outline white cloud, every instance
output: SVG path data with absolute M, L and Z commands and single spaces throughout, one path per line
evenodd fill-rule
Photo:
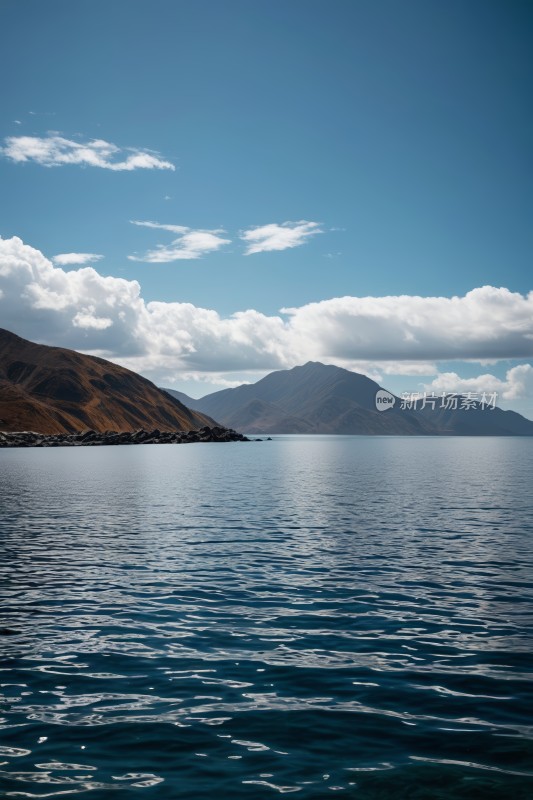
M 101 275 L 90 266 L 67 271 L 55 266 L 37 250 L 23 244 L 21 240 L 15 237 L 7 240 L 0 238 L 0 287 L 5 294 L 0 300 L 0 316 L 2 326 L 35 340 L 83 350 L 100 347 L 113 357 L 143 353 L 145 347 L 137 332 L 137 322 L 145 306 L 140 297 L 140 288 L 137 282 Z M 106 328 L 85 326 L 89 317 L 106 320 Z
M 526 296 L 501 288 L 483 286 L 458 297 L 424 297 L 407 295 L 378 297 L 344 297 L 308 304 L 299 308 L 282 309 L 282 313 L 289 314 L 294 348 L 304 352 L 311 350 L 321 359 L 331 357 L 347 360 L 395 361 L 527 358 L 533 356 L 533 291 Z
M 87 253 L 64 253 L 62 254 L 58 254 L 52 257 L 53 263 L 60 266 L 79 265 L 84 265 L 88 263 L 95 262 L 102 260 L 104 256 L 99 254 Z
M 131 171 L 137 169 L 175 169 L 173 164 L 160 158 L 158 153 L 146 150 L 130 148 L 122 149 L 104 140 L 94 139 L 84 143 L 76 142 L 54 134 L 43 137 L 22 136 L 6 138 L 4 147 L 0 151 L 4 156 L 17 163 L 34 162 L 47 167 L 66 165 L 78 165 L 98 167 L 116 171 Z
M 151 263 L 167 263 L 179 260 L 186 260 L 197 259 L 211 252 L 215 252 L 225 245 L 230 243 L 231 239 L 226 239 L 218 234 L 224 233 L 224 229 L 208 230 L 195 230 L 184 226 L 163 224 L 147 221 L 135 221 L 130 222 L 135 225 L 155 229 L 159 229 L 179 235 L 168 245 L 158 245 L 141 256 L 133 255 L 128 256 L 129 260 Z
M 113 320 L 105 317 L 98 317 L 94 315 L 95 309 L 94 305 L 77 313 L 72 320 L 72 325 L 79 328 L 100 330 L 104 330 L 113 325 Z
M 470 378 L 460 378 L 458 374 L 453 372 L 440 373 L 431 383 L 424 386 L 426 391 L 438 393 L 465 393 L 469 392 L 476 393 L 489 393 L 496 392 L 503 400 L 519 400 L 533 397 L 533 366 L 529 364 L 522 364 L 509 369 L 504 380 L 498 378 L 492 374 L 485 374 Z
M 178 380 L 185 382 L 189 381 L 198 384 L 203 385 L 207 384 L 209 388 L 209 392 L 227 388 L 234 388 L 250 382 L 239 378 L 232 379 L 227 377 L 221 373 L 212 372 L 204 374 L 180 372 L 174 377 Z M 204 389 L 204 394 L 206 393 Z
M 240 311 L 224 319 L 214 310 L 197 307 L 189 303 L 144 301 L 138 282 L 99 274 L 91 266 L 67 271 L 56 265 L 16 237 L 0 240 L 0 325 L 34 340 L 102 355 L 125 365 L 166 386 L 181 372 L 201 378 L 215 374 L 233 380 L 237 373 L 264 373 L 314 360 L 374 373 L 434 375 L 436 360 L 529 359 L 533 356 L 533 291 L 525 296 L 503 288 L 479 287 L 461 297 L 353 297 L 337 298 L 286 310 L 284 315 L 266 315 L 256 310 Z M 509 371 L 504 390 L 509 398 L 520 396 L 522 382 L 527 389 L 533 368 L 526 363 Z M 445 376 L 440 376 L 434 390 L 455 389 L 444 384 Z
M 3 327 L 34 340 L 98 354 L 116 361 L 160 381 L 179 370 L 199 373 L 240 371 L 244 369 L 270 370 L 271 366 L 284 365 L 284 324 L 280 317 L 268 317 L 255 311 L 238 312 L 226 320 L 213 310 L 199 308 L 189 303 L 144 302 L 138 282 L 99 274 L 91 266 L 67 271 L 54 265 L 38 251 L 15 238 L 0 240 L 0 290 L 5 294 L 0 300 L 0 320 Z
M 434 375 L 439 371 L 435 363 L 420 361 L 415 361 L 411 362 L 407 361 L 365 360 L 343 360 L 342 366 L 349 370 L 369 375 L 379 382 L 383 380 L 383 375 L 406 376 L 404 375 L 425 377 Z M 376 372 L 376 364 L 380 369 Z
M 142 227 L 146 227 L 152 229 L 157 229 L 167 231 L 178 234 L 183 234 L 191 230 L 188 227 L 179 225 L 165 224 L 148 221 L 130 220 L 131 224 Z
M 282 250 L 302 245 L 310 236 L 324 232 L 319 228 L 319 223 L 302 220 L 298 222 L 285 222 L 281 224 L 274 223 L 251 228 L 241 232 L 240 238 L 249 244 L 244 255 L 249 255 L 262 252 Z
M 437 372 L 437 368 L 434 363 L 422 362 L 388 362 L 380 362 L 380 370 L 386 375 L 409 375 L 426 376 L 435 374 Z

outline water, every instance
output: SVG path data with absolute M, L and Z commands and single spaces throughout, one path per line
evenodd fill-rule
M 507 438 L 277 437 L 273 442 L 1 451 L 0 458 L 1 505 L 0 566 L 1 621 L 0 652 L 0 796 L 30 798 L 76 796 L 97 800 L 113 796 L 162 800 L 271 797 L 290 792 L 301 798 L 529 798 L 533 796 L 532 612 L 533 510 L 533 441 Z

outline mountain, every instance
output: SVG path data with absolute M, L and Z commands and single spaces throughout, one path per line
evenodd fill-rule
M 162 391 L 166 392 L 176 399 L 180 401 L 184 405 L 190 409 L 197 410 L 196 405 L 199 401 L 189 396 L 185 393 L 177 390 L 162 388 Z
M 75 351 L 32 343 L 6 330 L 0 329 L 0 429 L 7 432 L 29 430 L 50 434 L 74 432 L 89 428 L 99 432 L 108 430 L 133 431 L 141 428 L 153 430 L 157 428 L 163 431 L 190 430 L 213 424 L 213 420 L 200 413 L 191 410 L 144 378 L 131 371 L 100 358 L 80 354 Z
M 167 390 L 175 396 L 183 397 L 196 410 L 214 417 L 222 424 L 251 433 L 389 434 L 404 435 L 533 435 L 533 422 L 512 411 L 482 409 L 479 403 L 467 410 L 433 409 L 402 409 L 400 400 L 396 397 L 394 406 L 385 411 L 376 410 L 376 393 L 383 388 L 369 377 L 334 366 L 311 362 L 302 366 L 272 373 L 256 383 L 223 390 L 195 400 L 172 390 Z
M 229 408 L 226 415 L 227 427 L 232 427 L 233 422 L 245 427 L 249 432 L 259 431 L 263 432 L 272 431 L 279 433 L 306 433 L 313 432 L 311 424 L 293 415 L 283 413 L 279 406 L 254 398 L 243 406 L 238 408 L 233 412 Z M 163 389 L 168 393 L 182 402 L 190 408 L 198 410 L 198 408 L 206 398 L 194 399 L 182 392 L 170 389 Z
M 460 408 L 456 410 L 444 409 L 426 410 L 422 412 L 438 428 L 441 433 L 452 435 L 533 435 L 533 422 L 527 419 L 518 413 L 511 410 L 503 410 L 497 407 L 490 409 L 482 410 L 480 403 L 476 402 L 473 408 L 466 410 Z
M 336 367 L 315 362 L 310 362 L 292 369 L 271 373 L 256 383 L 216 392 L 193 402 L 195 408 L 210 415 L 216 411 L 217 419 L 226 425 L 235 424 L 250 433 L 320 433 L 343 434 L 423 434 L 433 432 L 432 425 L 416 412 L 399 411 L 398 405 L 385 413 L 376 410 L 375 397 L 381 386 L 365 376 Z

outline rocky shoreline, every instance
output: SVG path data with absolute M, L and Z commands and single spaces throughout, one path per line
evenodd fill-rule
M 249 438 L 231 429 L 216 426 L 212 427 L 205 426 L 199 430 L 164 432 L 157 429 L 151 431 L 139 430 L 132 432 L 118 432 L 114 431 L 98 432 L 91 430 L 75 433 L 43 434 L 31 431 L 15 432 L 0 432 L 0 447 L 43 447 L 76 446 L 126 445 L 143 444 L 182 444 L 200 442 L 220 442 L 251 441 Z

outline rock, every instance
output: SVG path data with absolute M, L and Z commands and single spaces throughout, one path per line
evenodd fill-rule
M 0 447 L 48 447 L 71 446 L 128 445 L 137 444 L 175 444 L 199 442 L 218 442 L 251 441 L 246 437 L 234 430 L 215 426 L 211 427 L 206 426 L 196 431 L 171 431 L 161 432 L 160 430 L 146 431 L 142 429 L 131 432 L 125 432 L 107 431 L 100 433 L 93 430 L 87 430 L 79 433 L 46 435 L 30 431 L 15 432 L 11 433 L 0 432 Z

